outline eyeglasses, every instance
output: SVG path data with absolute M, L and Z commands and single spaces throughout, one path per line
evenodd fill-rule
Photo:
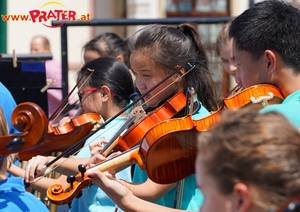
M 92 88 L 87 89 L 80 91 L 82 92 L 78 92 L 79 101 L 82 102 L 82 99 L 84 94 L 91 93 L 96 91 L 100 88 L 98 87 L 94 87 Z

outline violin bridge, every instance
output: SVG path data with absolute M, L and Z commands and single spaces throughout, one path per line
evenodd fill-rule
M 189 114 L 191 115 L 193 114 L 193 110 L 194 102 L 195 91 L 193 87 L 188 87 L 186 93 L 187 100 L 186 105 L 186 109 L 185 114 Z
M 130 112 L 130 113 L 128 117 L 135 117 L 134 122 L 135 123 L 139 120 L 140 120 L 146 116 L 146 113 L 142 106 L 141 105 L 136 107 Z
M 94 126 L 92 130 L 93 131 L 99 128 L 100 127 L 102 127 L 100 126 L 104 124 L 104 119 L 101 117 L 102 118 L 98 121 L 97 121 L 93 119 L 89 121 L 94 125 Z

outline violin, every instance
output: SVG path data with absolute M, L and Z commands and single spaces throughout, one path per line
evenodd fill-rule
M 9 154 L 18 152 L 29 149 L 37 145 L 42 142 L 45 137 L 47 133 L 47 128 L 48 122 L 46 114 L 44 112 L 37 104 L 29 102 L 25 102 L 16 106 L 16 107 L 13 111 L 11 116 L 11 120 L 13 125 L 20 133 L 16 134 L 5 135 L 0 137 L 0 142 L 1 156 L 7 155 Z
M 46 155 L 52 152 L 58 152 L 63 151 L 71 146 L 75 143 L 80 140 L 91 132 L 94 127 L 96 123 L 102 125 L 103 121 L 102 117 L 96 113 L 86 113 L 73 118 L 68 122 L 62 125 L 58 125 L 54 126 L 55 125 L 48 124 L 48 130 L 47 134 L 43 140 L 40 144 L 28 150 L 19 152 L 17 156 L 19 160 L 28 160 L 37 155 Z M 73 153 L 81 148 L 83 144 L 75 148 Z

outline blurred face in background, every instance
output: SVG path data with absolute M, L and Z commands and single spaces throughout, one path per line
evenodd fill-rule
M 228 73 L 234 77 L 235 77 L 237 68 L 233 59 L 232 52 L 232 39 L 229 40 L 229 41 L 225 43 L 221 43 L 219 49 L 219 53 L 221 58 L 222 68 Z
M 30 50 L 31 54 L 40 53 L 50 53 L 50 47 L 45 45 L 45 43 L 43 39 L 39 37 L 35 38 L 31 41 L 30 47 Z

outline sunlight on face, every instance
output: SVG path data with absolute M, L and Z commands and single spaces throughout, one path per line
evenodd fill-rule
M 258 59 L 254 59 L 249 52 L 237 49 L 235 44 L 233 40 L 232 52 L 235 63 L 237 67 L 235 78 L 237 84 L 241 85 L 245 88 L 255 85 L 263 83 L 270 83 L 270 79 L 268 75 L 268 58 L 266 58 L 264 54 Z
M 130 58 L 130 62 L 132 70 L 135 76 L 135 80 L 136 86 L 142 95 L 159 83 L 170 74 L 160 66 L 153 60 L 149 58 L 146 54 L 141 51 L 131 53 Z M 169 97 L 174 91 L 178 90 L 177 84 L 173 82 L 173 78 L 171 77 L 143 98 L 150 107 L 155 107 L 159 105 L 159 103 Z

